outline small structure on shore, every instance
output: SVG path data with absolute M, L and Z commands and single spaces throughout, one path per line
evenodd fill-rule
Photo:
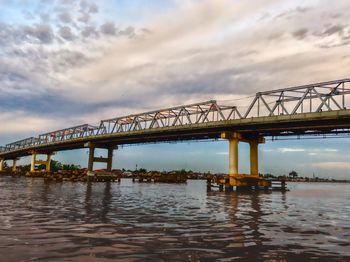
M 287 191 L 285 180 L 281 179 L 282 180 L 273 179 L 275 180 L 267 180 L 259 176 L 243 175 L 241 178 L 239 174 L 234 177 L 237 179 L 242 179 L 244 186 L 236 187 L 236 190 L 261 190 L 259 189 L 268 190 L 272 190 Z M 218 188 L 220 192 L 221 191 L 231 191 L 234 189 L 230 183 L 230 175 L 225 175 L 219 174 L 221 175 L 213 175 L 207 176 L 207 190 L 210 191 L 214 188 Z
M 185 173 L 173 171 L 171 172 L 167 172 L 149 171 L 151 172 L 139 173 L 136 176 L 139 182 L 145 182 L 164 183 L 186 183 L 187 181 L 187 174 Z

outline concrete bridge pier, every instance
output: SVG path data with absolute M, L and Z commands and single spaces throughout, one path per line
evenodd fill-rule
M 36 170 L 36 165 L 45 165 L 45 171 L 48 172 L 50 171 L 51 167 L 51 160 L 53 153 L 48 153 L 47 152 L 46 157 L 47 155 L 46 160 L 37 160 L 37 152 L 33 151 L 32 154 L 31 165 L 30 172 L 35 172 Z
M 0 172 L 3 171 L 4 167 L 4 162 L 5 160 L 4 159 L 0 159 Z
M 113 151 L 119 148 L 115 145 L 109 145 L 105 146 L 95 145 L 91 143 L 86 144 L 89 148 L 89 154 L 88 167 L 88 171 L 93 172 L 95 162 L 99 162 L 106 163 L 107 167 L 106 168 L 107 172 L 111 172 L 112 171 Z M 107 149 L 108 153 L 107 152 L 107 157 L 95 157 L 95 149 Z
M 234 186 L 238 189 L 242 188 L 261 187 L 265 187 L 265 188 L 269 186 L 269 182 L 259 177 L 258 162 L 258 147 L 260 143 L 265 143 L 265 139 L 263 137 L 253 138 L 244 138 L 240 133 L 236 132 L 221 132 L 221 138 L 229 140 L 229 178 L 225 185 L 226 190 L 232 190 Z M 249 143 L 250 147 L 250 174 L 239 174 L 238 164 L 239 160 L 238 147 L 239 142 L 244 142 Z
M 13 159 L 12 162 L 13 160 L 12 171 L 12 172 L 16 172 L 17 170 L 17 164 L 16 166 L 17 162 L 18 159 Z

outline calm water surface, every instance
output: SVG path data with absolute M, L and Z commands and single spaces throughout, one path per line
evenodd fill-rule
M 286 193 L 276 192 L 264 193 L 206 192 L 205 181 L 189 181 L 184 185 L 162 184 L 139 184 L 125 178 L 120 184 L 100 183 L 92 184 L 67 182 L 61 183 L 49 182 L 36 178 L 1 176 L 0 181 L 0 261 L 8 262 L 15 261 L 198 261 L 231 261 L 235 259 L 258 261 L 300 261 L 316 259 L 327 261 L 334 260 L 350 262 L 350 184 L 335 184 L 315 183 L 311 184 L 291 183 L 287 186 L 292 190 Z

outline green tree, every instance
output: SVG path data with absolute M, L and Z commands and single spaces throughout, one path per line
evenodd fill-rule
M 293 171 L 289 173 L 289 177 L 293 178 L 297 178 L 298 177 L 298 173 L 297 172 L 293 170 Z

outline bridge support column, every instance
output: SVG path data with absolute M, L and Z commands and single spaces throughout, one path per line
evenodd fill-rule
M 92 172 L 94 168 L 94 162 L 100 162 L 108 164 L 106 169 L 109 173 L 110 172 L 112 171 L 113 151 L 118 148 L 117 146 L 113 145 L 114 146 L 98 147 L 96 146 L 91 143 L 88 143 L 89 151 L 88 170 L 88 171 Z M 95 157 L 95 149 L 97 148 L 101 148 L 106 149 L 108 150 L 108 154 L 107 157 Z
M 31 166 L 30 171 L 31 172 L 35 172 L 36 170 L 36 165 L 45 165 L 45 171 L 48 172 L 51 170 L 51 163 L 52 153 L 45 154 L 47 155 L 47 156 L 46 160 L 37 160 L 37 152 L 32 152 Z
M 244 138 L 240 133 L 236 132 L 223 132 L 220 137 L 229 140 L 229 185 L 225 185 L 227 189 L 231 189 L 233 185 L 239 188 L 248 188 L 252 186 L 258 187 L 259 186 L 266 186 L 265 180 L 264 180 L 259 177 L 258 162 L 258 145 L 265 142 L 264 138 L 260 137 L 256 138 Z M 238 165 L 238 146 L 239 142 L 245 142 L 250 144 L 250 175 L 239 174 Z
M 0 159 L 0 171 L 3 171 L 4 167 L 4 159 Z
M 239 140 L 242 138 L 240 134 L 236 132 L 224 132 L 221 134 L 221 138 L 227 139 L 229 142 L 229 186 L 231 187 L 236 184 L 235 183 L 235 177 L 237 177 L 238 173 L 238 148 Z M 226 185 L 227 189 L 232 189 L 227 186 Z
M 17 168 L 16 163 L 17 163 L 17 159 L 13 159 L 12 172 L 16 172 Z
M 250 148 L 250 175 L 258 177 L 259 176 L 258 161 L 258 149 L 259 141 L 257 140 L 251 140 L 250 142 L 249 140 Z

